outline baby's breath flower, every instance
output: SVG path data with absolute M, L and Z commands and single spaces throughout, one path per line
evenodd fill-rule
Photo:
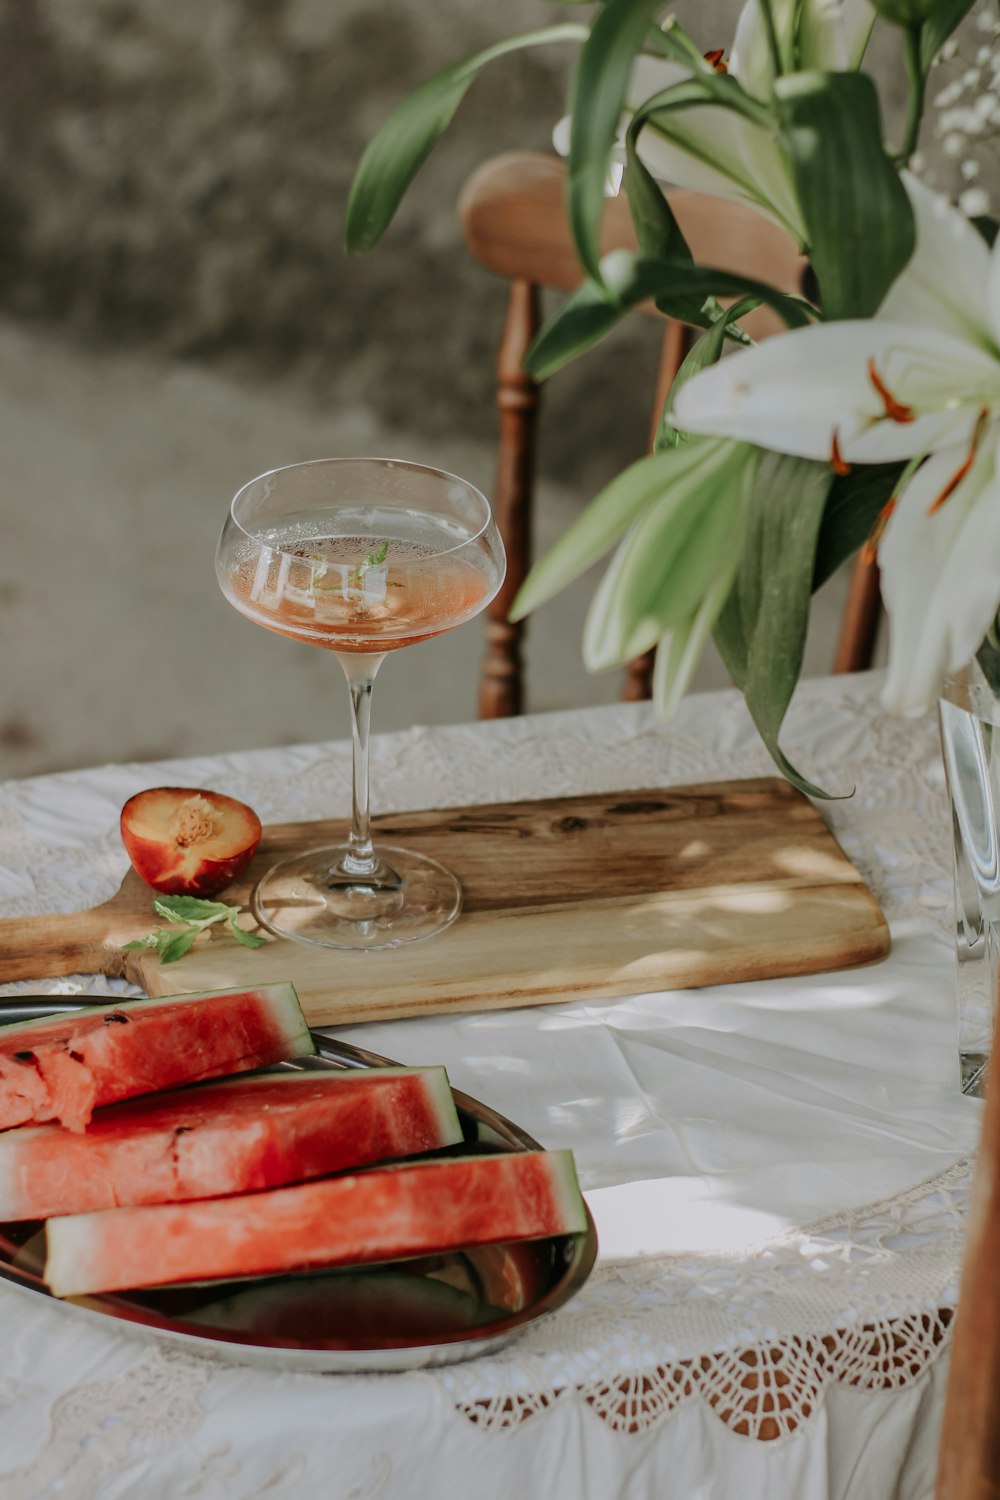
M 960 208 L 965 215 L 970 218 L 987 214 L 989 210 L 989 196 L 981 187 L 965 189 L 959 197 L 958 203 Z

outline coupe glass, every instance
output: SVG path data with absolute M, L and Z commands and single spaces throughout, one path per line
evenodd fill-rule
M 353 751 L 353 821 L 346 844 L 316 849 L 276 865 L 262 877 L 251 898 L 251 909 L 262 926 L 280 936 L 331 948 L 374 949 L 425 939 L 452 923 L 461 908 L 461 889 L 455 877 L 438 862 L 414 851 L 373 843 L 370 832 L 368 739 L 373 682 L 386 654 L 456 627 L 479 613 L 499 591 L 505 572 L 505 552 L 486 497 L 465 481 L 437 469 L 391 459 L 353 458 L 308 462 L 274 470 L 251 481 L 236 494 L 218 548 L 215 570 L 228 601 L 250 620 L 270 630 L 333 651 L 347 677 L 352 711 Z

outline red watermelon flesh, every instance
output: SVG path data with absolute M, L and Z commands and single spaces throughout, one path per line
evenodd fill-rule
M 0 1029 L 0 1130 L 27 1123 L 56 1120 L 72 1131 L 83 1131 L 95 1107 L 197 1080 L 245 1071 L 316 1051 L 292 984 L 282 983 L 251 990 L 236 989 L 98 1006 L 55 1018 L 15 1023 Z
M 22 1127 L 0 1136 L 0 1220 L 38 1219 L 132 1205 L 174 1202 L 265 1189 L 397 1157 L 405 1157 L 460 1142 L 463 1135 L 444 1068 L 343 1072 L 300 1071 L 239 1077 L 136 1100 L 99 1110 L 84 1133 L 74 1133 L 55 1123 Z
M 407 1163 L 260 1193 L 186 1204 L 113 1209 L 99 1213 L 49 1219 L 45 1279 L 56 1296 L 67 1296 L 199 1280 L 252 1276 L 324 1266 L 371 1263 L 501 1241 L 526 1240 L 586 1230 L 586 1216 L 570 1151 L 538 1151 Z

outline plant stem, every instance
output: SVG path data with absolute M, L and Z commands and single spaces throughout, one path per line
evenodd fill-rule
M 905 27 L 903 34 L 905 67 L 908 85 L 908 108 L 903 142 L 897 160 L 904 165 L 916 148 L 923 113 L 925 82 L 921 59 L 921 29 L 919 25 Z

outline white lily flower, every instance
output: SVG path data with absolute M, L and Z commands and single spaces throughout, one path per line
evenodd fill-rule
M 766 129 L 732 110 L 714 105 L 697 105 L 673 112 L 663 121 L 645 126 L 638 137 L 638 157 L 658 181 L 744 202 L 789 232 L 801 246 L 806 236 L 789 165 L 779 144 Z M 859 65 L 876 14 L 869 0 L 786 0 L 777 6 L 779 31 L 798 67 L 838 71 Z M 728 70 L 752 96 L 762 99 L 769 97 L 774 71 L 758 0 L 747 0 L 740 15 Z M 661 57 L 642 55 L 635 60 L 627 93 L 627 112 L 622 119 L 622 142 L 632 113 L 654 95 L 693 76 L 686 67 Z M 558 152 L 568 156 L 571 122 L 567 115 L 556 126 L 552 139 Z M 610 190 L 616 192 L 626 154 L 621 143 L 613 156 Z
M 803 5 L 796 0 L 772 0 L 772 10 L 780 51 L 787 70 L 850 71 L 861 64 L 877 13 L 870 0 L 814 0 Z M 747 91 L 762 99 L 769 96 L 774 77 L 770 45 L 759 0 L 747 0 L 739 16 L 731 54 L 729 71 L 738 78 Z
M 1000 433 L 1000 241 L 993 253 L 962 215 L 912 177 L 904 177 L 917 222 L 916 253 L 873 319 L 823 324 L 777 336 L 754 349 L 733 355 L 694 377 L 679 391 L 672 418 L 681 430 L 739 438 L 767 448 L 842 465 L 913 460 L 889 512 L 879 550 L 883 595 L 890 623 L 890 660 L 884 702 L 897 712 L 920 713 L 933 702 L 942 676 L 963 666 L 978 648 L 1000 605 L 1000 474 L 996 450 Z

